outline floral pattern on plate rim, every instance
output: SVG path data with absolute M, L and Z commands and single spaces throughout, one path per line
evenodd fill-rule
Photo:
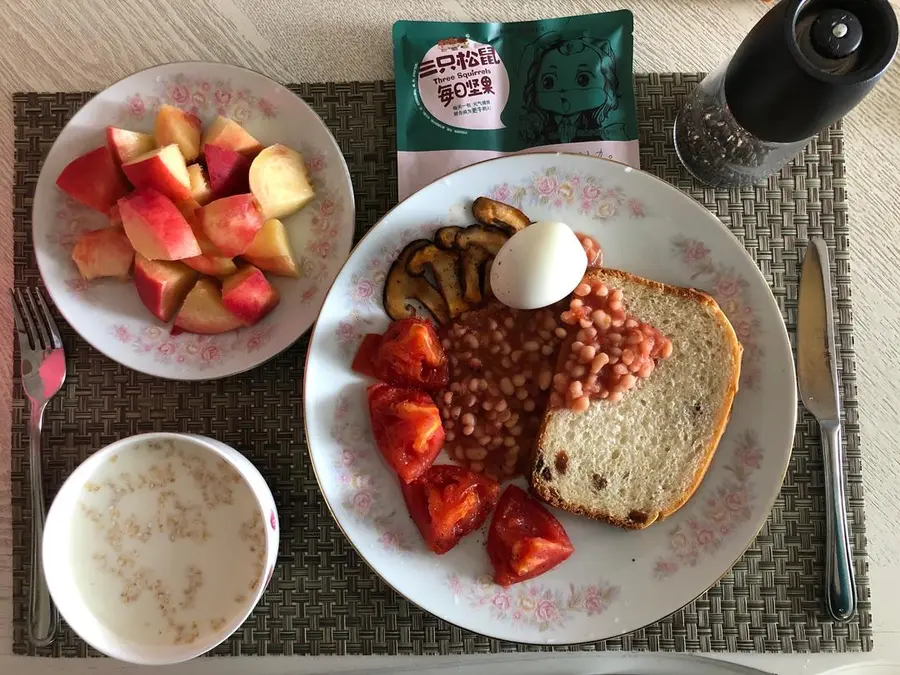
M 186 333 L 171 336 L 169 329 L 150 324 L 149 315 L 147 322 L 113 323 L 108 330 L 120 343 L 130 343 L 136 353 L 152 354 L 156 362 L 194 365 L 203 370 L 233 355 L 252 353 L 265 345 L 273 332 L 272 326 L 260 329 L 249 328 L 214 336 L 203 336 Z M 323 174 L 328 168 L 323 154 L 309 148 L 300 147 L 316 191 L 316 199 L 304 208 L 312 211 L 310 230 L 312 236 L 302 254 L 295 254 L 302 277 L 290 283 L 306 284 L 301 297 L 304 302 L 310 302 L 319 292 L 330 268 L 337 262 L 338 249 L 336 245 L 339 235 L 336 224 L 342 215 L 344 207 L 325 183 Z M 70 274 L 64 281 L 67 290 L 72 294 L 89 296 L 96 283 L 83 279 L 70 259 L 72 250 L 80 234 L 95 229 L 105 216 L 62 194 L 64 202 L 56 212 L 56 225 L 51 233 L 46 235 L 46 241 L 60 250 L 60 254 L 68 261 Z
M 202 335 L 186 333 L 173 337 L 167 327 L 152 326 L 131 326 L 127 324 L 114 324 L 110 329 L 110 333 L 118 342 L 131 345 L 133 352 L 152 355 L 155 361 L 168 364 L 191 365 L 203 370 L 221 362 L 230 355 L 252 353 L 263 347 L 269 340 L 275 327 L 270 326 L 263 328 L 247 328 L 218 335 Z
M 624 215 L 629 218 L 643 218 L 646 214 L 646 206 L 642 200 L 627 195 L 621 187 L 607 185 L 600 179 L 592 175 L 584 175 L 562 171 L 556 167 L 549 167 L 542 172 L 534 174 L 529 182 L 520 185 L 500 184 L 491 189 L 487 194 L 493 199 L 525 209 L 530 205 L 538 204 L 560 208 L 564 206 L 575 206 L 580 214 L 595 220 L 607 220 L 617 215 Z
M 342 491 L 341 504 L 348 514 L 358 522 L 369 524 L 375 528 L 380 546 L 387 551 L 405 555 L 413 549 L 405 532 L 394 524 L 395 510 L 384 508 L 392 500 L 381 492 L 381 484 L 373 475 L 382 462 L 367 424 L 354 417 L 349 396 L 341 396 L 337 402 L 331 434 L 339 448 L 339 454 L 333 461 Z M 361 399 L 365 396 L 362 390 L 358 395 Z
M 528 581 L 504 588 L 494 583 L 490 575 L 484 575 L 470 582 L 464 581 L 458 574 L 449 574 L 447 582 L 454 595 L 465 600 L 470 607 L 478 609 L 488 607 L 492 619 L 511 622 L 520 627 L 536 628 L 541 632 L 562 626 L 576 614 L 580 613 L 590 617 L 602 614 L 619 597 L 620 587 L 601 583 L 584 586 L 576 586 L 570 583 L 567 589 L 554 588 L 540 582 Z
M 184 74 L 179 74 L 159 80 L 151 94 L 134 93 L 124 101 L 124 114 L 126 118 L 141 120 L 164 104 L 176 106 L 198 116 L 209 115 L 219 115 L 231 118 L 240 124 L 256 118 L 269 119 L 278 115 L 278 109 L 268 98 L 256 96 L 247 88 L 237 88 L 228 80 L 212 80 L 205 78 L 194 78 Z
M 715 551 L 721 546 L 723 539 L 732 533 L 736 527 L 750 518 L 754 499 L 751 477 L 761 466 L 763 454 L 754 431 L 748 430 L 739 435 L 733 447 L 732 454 L 724 468 L 727 476 L 699 508 L 700 514 L 673 528 L 669 534 L 669 550 L 666 555 L 657 559 L 653 570 L 657 579 L 667 579 L 684 567 L 695 567 L 707 555 Z
M 691 279 L 703 284 L 705 290 L 713 296 L 731 323 L 743 348 L 741 375 L 741 386 L 754 390 L 758 388 L 762 374 L 762 360 L 764 353 L 759 341 L 761 327 L 747 296 L 750 286 L 747 280 L 735 273 L 733 269 L 712 260 L 709 249 L 700 241 L 679 236 L 672 239 L 672 250 L 691 271 Z

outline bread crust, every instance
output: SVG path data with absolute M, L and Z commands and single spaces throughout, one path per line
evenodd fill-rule
M 540 476 L 537 464 L 549 421 L 555 411 L 548 410 L 544 413 L 532 453 L 529 480 L 533 493 L 549 505 L 576 514 L 631 530 L 640 530 L 666 518 L 682 507 L 696 491 L 706 474 L 724 433 L 739 384 L 743 349 L 730 322 L 712 296 L 697 289 L 674 286 L 637 276 L 620 270 L 604 268 L 589 271 L 584 278 L 588 280 L 601 277 L 611 280 L 630 281 L 644 285 L 660 292 L 692 300 L 709 308 L 728 332 L 731 356 L 737 364 L 732 380 L 729 384 L 723 403 L 717 412 L 713 435 L 704 452 L 703 459 L 690 486 L 669 510 L 646 514 L 646 519 L 624 519 L 613 517 L 603 512 L 576 504 L 570 504 L 561 499 L 555 489 Z

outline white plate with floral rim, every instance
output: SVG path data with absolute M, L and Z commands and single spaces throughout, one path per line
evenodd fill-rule
M 106 356 L 134 370 L 169 379 L 193 380 L 223 377 L 252 369 L 292 345 L 314 322 L 328 289 L 351 249 L 354 226 L 354 196 L 349 174 L 343 155 L 324 123 L 304 101 L 283 86 L 258 73 L 226 64 L 182 61 L 150 68 L 117 82 L 88 101 L 61 132 L 45 160 L 36 188 L 32 218 L 32 231 L 37 262 L 47 290 L 63 316 L 82 337 Z M 195 113 L 206 125 L 219 114 L 235 119 L 264 145 L 282 143 L 302 152 L 316 190 L 316 200 L 284 221 L 303 276 L 299 279 L 269 277 L 281 295 L 280 306 L 255 326 L 215 336 L 202 336 L 185 333 L 175 336 L 141 304 L 133 284 L 113 280 L 83 281 L 70 257 L 78 233 L 108 226 L 107 217 L 70 199 L 54 183 L 70 160 L 105 143 L 105 127 L 110 125 L 152 133 L 155 111 L 165 102 Z
M 495 638 L 528 643 L 553 644 L 595 641 L 638 629 L 672 613 L 699 596 L 725 574 L 759 532 L 779 492 L 791 452 L 796 412 L 795 378 L 790 347 L 782 317 L 762 274 L 734 236 L 712 214 L 665 182 L 620 164 L 586 156 L 547 153 L 508 156 L 463 168 L 422 189 L 387 214 L 356 247 L 329 293 L 313 333 L 307 360 L 304 401 L 310 455 L 322 491 L 340 527 L 371 567 L 398 592 L 445 621 Z M 643 531 L 631 532 L 556 511 L 575 545 L 574 556 L 547 574 L 505 589 L 493 583 L 482 532 L 468 537 L 447 554 L 438 557 L 427 550 L 407 512 L 397 481 L 375 447 L 370 429 L 365 394 L 367 381 L 350 370 L 351 361 L 364 333 L 382 331 L 389 322 L 380 302 L 387 269 L 402 246 L 413 239 L 430 235 L 441 225 L 473 223 L 469 206 L 481 194 L 518 205 L 530 218 L 560 220 L 600 241 L 606 265 L 671 284 L 694 287 L 711 292 L 731 320 L 744 347 L 742 379 L 729 424 L 710 469 L 697 492 L 676 515 Z

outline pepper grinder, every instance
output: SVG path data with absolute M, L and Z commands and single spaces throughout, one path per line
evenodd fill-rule
M 677 116 L 674 129 L 675 148 L 682 163 L 700 181 L 713 186 L 742 186 L 754 184 L 776 172 L 806 146 L 808 140 L 852 109 L 875 86 L 894 57 L 898 42 L 898 20 L 888 0 L 782 0 L 759 20 L 731 58 L 709 74 L 692 93 Z

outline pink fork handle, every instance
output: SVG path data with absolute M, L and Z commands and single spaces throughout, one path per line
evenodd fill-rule
M 57 623 L 56 610 L 52 602 L 43 569 L 42 552 L 42 542 L 46 512 L 43 491 L 41 449 L 42 420 L 45 404 L 32 403 L 29 438 L 30 442 L 30 460 L 31 509 L 32 513 L 31 580 L 28 621 L 28 634 L 31 641 L 35 646 L 41 647 L 49 645 L 55 638 Z

